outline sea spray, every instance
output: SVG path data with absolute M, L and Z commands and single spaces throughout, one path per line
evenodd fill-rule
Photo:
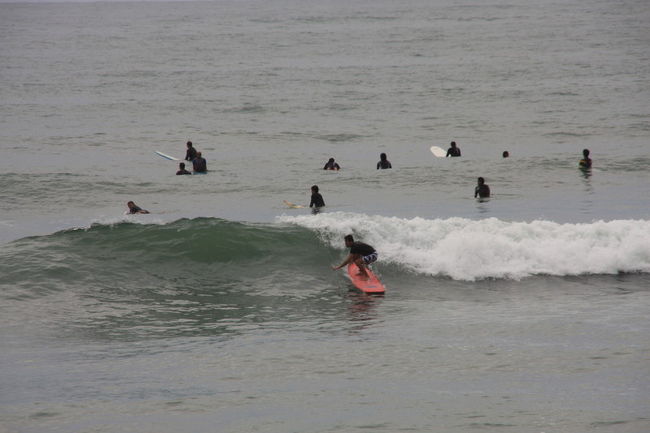
M 478 220 L 460 218 L 436 219 L 413 218 L 409 219 L 337 212 L 310 216 L 279 216 L 279 221 L 298 225 L 317 231 L 320 237 L 334 247 L 343 248 L 343 235 L 353 232 L 357 239 L 373 245 L 380 253 L 379 265 L 388 262 L 400 265 L 411 271 L 436 276 L 446 276 L 454 279 L 471 281 L 488 278 L 500 278 L 519 279 L 534 275 L 551 275 L 612 274 L 620 272 L 650 272 L 650 220 L 628 220 L 602 221 L 580 224 L 561 224 L 550 221 L 508 222 L 493 218 Z

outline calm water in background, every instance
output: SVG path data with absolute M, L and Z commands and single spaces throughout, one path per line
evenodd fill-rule
M 0 197 L 0 365 L 0 432 L 180 431 L 267 432 L 314 432 L 393 431 L 642 432 L 650 429 L 650 347 L 648 343 L 650 295 L 649 145 L 650 127 L 650 7 L 646 1 L 492 2 L 282 1 L 0 4 Z M 389 290 L 384 298 L 368 299 L 352 292 L 346 279 L 328 268 L 345 257 L 341 237 L 350 232 L 378 247 L 381 258 L 376 268 Z M 182 158 L 188 138 L 207 157 L 210 174 L 175 177 L 176 165 L 153 154 L 157 150 Z M 285 208 L 281 200 L 307 204 L 311 184 L 319 184 L 328 208 L 320 215 Z M 464 157 L 438 160 L 427 150 L 432 144 L 445 148 L 454 139 Z M 472 198 L 477 175 L 485 177 L 494 196 L 481 204 Z M 586 174 L 576 168 L 583 148 L 591 149 L 595 168 Z M 123 216 L 127 199 L 150 210 L 152 215 Z M 395 169 L 375 171 L 380 152 L 386 152 Z M 343 168 L 338 174 L 319 170 L 332 155 Z

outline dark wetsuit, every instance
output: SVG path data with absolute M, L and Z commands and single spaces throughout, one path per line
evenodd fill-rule
M 490 189 L 488 185 L 484 184 L 483 185 L 477 186 L 475 189 L 475 197 L 484 198 L 489 198 L 490 196 Z
M 340 170 L 340 167 L 338 163 L 334 162 L 330 162 L 328 161 L 325 165 L 323 169 L 326 170 Z
M 195 148 L 191 147 L 189 147 L 186 152 L 185 160 L 189 161 L 193 161 L 196 157 L 197 156 L 197 152 Z
M 319 193 L 313 193 L 311 196 L 311 201 L 309 207 L 314 207 L 318 208 L 320 207 L 324 207 L 325 205 L 322 195 Z
M 361 256 L 366 264 L 372 263 L 372 262 L 376 261 L 378 256 L 376 250 L 371 246 L 367 244 L 360 242 L 354 242 L 350 248 L 350 254 L 357 254 Z
M 461 156 L 461 152 L 459 148 L 457 147 L 450 147 L 447 152 L 446 157 L 450 157 L 448 156 L 455 157 L 459 157 Z
M 129 209 L 129 213 L 131 214 L 135 214 L 142 211 L 142 209 L 136 205 L 133 206 L 133 207 Z
M 193 165 L 193 170 L 200 173 L 207 172 L 207 163 L 204 157 L 197 157 L 192 161 Z
M 377 164 L 377 169 L 391 169 L 392 167 L 391 163 L 387 160 L 380 160 Z
M 191 175 L 191 172 L 185 169 L 181 169 L 183 170 L 178 170 L 176 173 L 176 175 Z

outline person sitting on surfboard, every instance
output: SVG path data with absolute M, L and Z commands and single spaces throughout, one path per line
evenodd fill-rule
M 349 234 L 344 237 L 346 247 L 350 248 L 350 252 L 346 259 L 338 266 L 333 266 L 332 269 L 337 270 L 351 263 L 355 263 L 360 270 L 359 275 L 363 275 L 366 277 L 370 277 L 366 271 L 367 265 L 368 265 L 374 262 L 378 259 L 378 252 L 371 246 L 361 242 L 355 242 L 352 234 Z
M 340 170 L 340 167 L 338 163 L 336 163 L 334 158 L 330 158 L 323 168 L 325 170 Z
M 592 160 L 589 157 L 590 152 L 588 149 L 584 149 L 583 152 L 583 158 L 579 163 L 579 167 L 583 169 L 587 169 L 591 168 L 592 164 Z
M 387 159 L 387 157 L 386 153 L 381 153 L 380 156 L 380 160 L 377 164 L 377 169 L 391 169 L 392 167 L 391 163 Z
M 191 141 L 187 141 L 186 145 L 187 149 L 185 159 L 187 161 L 192 161 L 196 158 L 197 154 L 197 152 L 195 148 L 193 148 L 193 145 Z
M 450 144 L 451 147 L 448 150 L 446 156 L 447 157 L 451 156 L 452 157 L 459 157 L 461 156 L 461 152 L 459 148 L 457 146 L 455 141 L 452 141 Z
M 483 177 L 478 177 L 478 183 L 475 189 L 475 196 L 473 197 L 485 198 L 489 198 L 490 196 L 490 190 L 489 186 L 485 183 L 485 181 Z
M 196 157 L 192 160 L 193 166 L 193 171 L 197 173 L 203 173 L 207 172 L 207 163 L 205 158 L 203 158 L 201 152 L 197 152 Z
M 129 201 L 127 202 L 128 212 L 130 214 L 149 214 L 149 211 L 142 209 L 136 205 L 133 201 Z
M 314 207 L 317 209 L 325 206 L 325 204 L 324 200 L 322 196 L 319 192 L 319 188 L 316 184 L 311 187 L 311 193 L 312 193 L 309 208 Z
M 185 169 L 185 163 L 182 163 L 182 161 L 179 165 L 179 169 L 176 173 L 176 175 L 191 175 L 191 172 Z

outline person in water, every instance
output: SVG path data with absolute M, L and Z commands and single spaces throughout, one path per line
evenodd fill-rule
M 508 158 L 509 156 L 509 152 L 507 151 L 503 151 L 502 156 L 504 158 Z
M 187 161 L 192 161 L 196 158 L 197 154 L 197 152 L 193 145 L 191 141 L 187 141 L 186 145 L 187 147 L 185 159 Z
M 460 150 L 457 146 L 455 141 L 450 142 L 450 147 L 447 152 L 446 157 L 459 157 L 461 156 L 461 152 Z
M 317 209 L 325 206 L 325 204 L 324 200 L 322 196 L 319 192 L 319 188 L 316 184 L 311 187 L 311 199 L 309 207 L 311 208 L 313 207 Z
M 325 170 L 340 170 L 340 167 L 338 163 L 336 163 L 334 158 L 330 158 L 323 168 Z
M 579 163 L 579 167 L 583 169 L 587 169 L 591 168 L 592 164 L 592 160 L 589 158 L 590 152 L 588 149 L 584 149 L 583 152 L 583 159 L 581 159 Z
M 202 157 L 202 153 L 201 152 L 197 152 L 195 157 L 192 161 L 193 167 L 193 171 L 196 173 L 206 173 L 207 171 L 207 164 L 206 159 Z
M 191 172 L 185 169 L 185 163 L 182 163 L 182 161 L 179 165 L 179 169 L 176 173 L 176 175 L 191 175 Z
M 380 156 L 380 160 L 377 164 L 377 169 L 391 169 L 392 167 L 391 163 L 387 159 L 387 157 L 386 153 L 381 153 Z
M 128 211 L 129 214 L 149 214 L 149 211 L 142 209 L 138 206 L 132 201 L 128 201 L 127 203 Z
M 346 247 L 350 248 L 350 252 L 346 259 L 338 266 L 333 266 L 332 269 L 337 270 L 351 263 L 355 263 L 359 270 L 359 274 L 369 278 L 369 276 L 366 270 L 368 265 L 375 262 L 378 258 L 378 254 L 374 247 L 364 243 L 354 241 L 353 235 L 349 234 L 344 237 Z
M 483 177 L 478 177 L 478 183 L 475 189 L 475 193 L 474 197 L 485 198 L 489 198 L 490 196 L 490 190 L 489 186 L 485 183 L 485 181 Z

